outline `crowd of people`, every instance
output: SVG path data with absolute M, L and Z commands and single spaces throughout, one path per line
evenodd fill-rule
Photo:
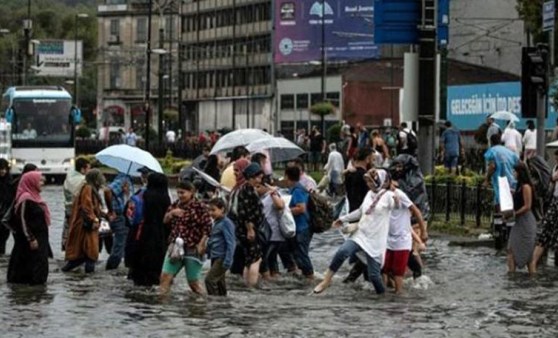
M 212 184 L 191 172 L 176 185 L 176 201 L 170 199 L 167 176 L 141 168 L 141 186 L 136 190 L 131 177 L 120 173 L 108 185 L 101 171 L 92 168 L 87 160 L 79 157 L 64 183 L 65 215 L 61 249 L 65 252 L 64 274 L 73 271 L 83 265 L 86 273 L 94 273 L 103 245 L 109 254 L 105 270 L 117 269 L 123 261 L 128 271 L 128 278 L 141 287 L 158 285 L 161 293 L 169 293 L 175 277 L 184 269 L 189 288 L 196 294 L 227 295 L 226 272 L 241 275 L 247 287 L 256 287 L 262 280 L 271 283 L 286 272 L 314 284 L 315 269 L 310 254 L 310 245 L 316 230 L 313 225 L 318 214 L 312 210 L 315 196 L 321 194 L 346 204 L 345 213 L 334 205 L 335 214 L 332 228 L 339 229 L 345 240 L 333 257 L 323 278 L 313 289 L 314 293 L 322 293 L 331 285 L 334 275 L 347 259 L 353 265 L 344 282 L 353 282 L 362 274 L 379 295 L 392 285 L 397 293 L 403 292 L 403 278 L 409 273 L 415 278 L 421 277 L 423 265 L 420 255 L 428 239 L 427 223 L 429 210 L 425 184 L 417 162 L 417 134 L 403 122 L 394 141 L 374 129 L 371 133 L 361 125 L 341 128 L 342 142 L 328 144 L 318 129 L 314 128 L 309 139 L 308 154 L 311 168 L 324 172 L 323 180 L 316 182 L 306 171 L 305 160 L 298 158 L 286 162 L 281 180 L 275 177 L 269 155 L 264 152 L 251 154 L 244 146 L 235 147 L 226 159 L 210 153 L 209 147 L 192 164 L 219 184 Z M 14 243 L 8 270 L 8 283 L 44 284 L 48 277 L 48 260 L 52 253 L 48 238 L 51 218 L 48 206 L 41 196 L 44 179 L 36 167 L 29 165 L 16 182 L 10 177 L 8 161 L 0 160 L 0 190 L 3 226 L 0 233 L 0 253 L 4 253 L 6 240 L 12 231 Z M 487 176 L 495 190 L 495 205 L 499 202 L 497 177 L 506 176 L 513 188 L 515 226 L 510 234 L 508 263 L 510 271 L 527 264 L 532 273 L 544 249 L 558 249 L 558 188 L 554 188 L 550 211 L 544 215 L 542 236 L 536 239 L 536 221 L 532 211 L 533 189 L 527 166 L 519 160 L 517 152 L 501 144 L 508 139 L 494 128 L 489 127 L 491 146 L 485 156 L 488 165 Z M 463 149 L 461 135 L 448 121 L 439 142 L 448 170 L 455 170 Z M 296 231 L 287 234 L 284 229 L 285 215 L 292 217 Z M 210 270 L 203 277 L 203 266 L 206 259 L 210 260 Z M 558 181 L 558 168 L 554 167 L 552 181 Z

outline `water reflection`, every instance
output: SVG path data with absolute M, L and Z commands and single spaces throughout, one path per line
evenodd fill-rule
M 373 337 L 514 337 L 518 336 L 553 337 L 558 335 L 556 305 L 558 301 L 557 270 L 553 267 L 542 268 L 540 275 L 532 280 L 523 273 L 507 276 L 504 256 L 495 254 L 490 248 L 471 249 L 447 246 L 447 240 L 432 239 L 426 258 L 428 266 L 425 272 L 432 280 L 416 285 L 408 281 L 406 294 L 401 297 L 389 294 L 384 297 L 376 296 L 370 286 L 360 281 L 352 285 L 343 284 L 342 280 L 349 268 L 345 266 L 337 275 L 331 288 L 321 295 L 310 296 L 312 288 L 299 279 L 285 275 L 277 282 L 263 285 L 259 290 L 244 290 L 241 278 L 231 277 L 227 280 L 230 292 L 227 298 L 211 297 L 204 299 L 190 293 L 183 274 L 176 278 L 169 297 L 161 300 L 155 288 L 136 288 L 127 278 L 123 268 L 115 272 L 105 272 L 103 263 L 98 264 L 96 274 L 86 275 L 83 270 L 69 274 L 59 272 L 64 256 L 59 250 L 62 219 L 62 192 L 60 187 L 48 187 L 44 194 L 51 207 L 54 219 L 50 235 L 55 258 L 51 260 L 49 282 L 45 288 L 6 285 L 7 257 L 0 257 L 0 317 L 3 323 L 1 336 L 73 336 L 125 337 L 132 336 L 162 337 L 171 336 L 283 337 L 331 337 L 350 336 Z M 324 271 L 342 239 L 334 232 L 315 236 L 312 246 L 312 258 L 318 272 Z M 100 260 L 107 261 L 104 252 Z

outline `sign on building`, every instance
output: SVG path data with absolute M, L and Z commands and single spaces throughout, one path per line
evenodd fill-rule
M 555 22 L 555 1 L 553 0 L 549 0 L 551 1 L 545 1 L 543 5 L 543 12 L 542 16 L 543 20 L 543 31 L 550 31 L 554 30 Z
M 449 86 L 447 93 L 447 119 L 460 129 L 466 131 L 476 130 L 480 125 L 486 121 L 486 117 L 498 111 L 508 111 L 516 115 L 521 120 L 516 126 L 520 129 L 524 129 L 525 125 L 526 119 L 521 118 L 521 86 L 520 82 L 501 82 L 494 83 L 467 85 Z M 546 130 L 554 128 L 557 115 L 556 111 L 549 104 L 549 113 L 545 124 Z M 505 121 L 496 121 L 502 128 L 505 127 Z
M 322 43 L 326 46 L 326 60 L 350 60 L 375 58 L 379 57 L 378 47 L 374 43 L 373 30 L 374 8 L 372 0 L 276 0 L 274 4 L 274 24 L 275 28 L 274 45 L 275 63 L 297 63 L 321 60 Z M 326 37 L 322 40 L 322 26 Z
M 36 54 L 36 62 L 33 68 L 37 71 L 37 76 L 66 77 L 74 77 L 74 70 L 77 63 L 77 75 L 81 77 L 83 56 L 82 41 L 77 41 L 77 51 L 75 41 L 71 40 L 41 40 L 37 47 Z

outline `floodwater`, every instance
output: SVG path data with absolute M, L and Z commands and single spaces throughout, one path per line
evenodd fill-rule
M 59 271 L 64 256 L 60 251 L 60 237 L 63 213 L 61 186 L 48 186 L 43 193 L 52 210 L 51 244 L 56 257 L 51 262 L 49 280 L 45 287 L 14 286 L 6 284 L 7 257 L 0 257 L 0 337 L 182 337 L 186 336 L 201 337 L 346 337 L 554 337 L 558 336 L 558 301 L 557 268 L 545 266 L 538 277 L 531 279 L 524 273 L 507 276 L 504 257 L 487 248 L 468 248 L 450 247 L 445 239 L 433 239 L 425 256 L 427 278 L 418 284 L 408 283 L 408 290 L 402 297 L 389 294 L 378 298 L 369 286 L 362 282 L 351 285 L 342 284 L 341 279 L 349 269 L 345 265 L 330 289 L 318 296 L 311 295 L 312 288 L 291 276 L 257 290 L 245 290 L 237 277 L 228 277 L 230 297 L 204 299 L 194 295 L 189 291 L 182 273 L 177 279 L 168 299 L 160 299 L 155 289 L 136 288 L 128 281 L 124 267 L 115 272 L 106 272 L 102 267 L 107 257 L 104 253 L 94 275 L 87 276 L 81 271 L 65 275 Z M 314 236 L 311 253 L 316 270 L 323 271 L 342 240 L 336 232 Z

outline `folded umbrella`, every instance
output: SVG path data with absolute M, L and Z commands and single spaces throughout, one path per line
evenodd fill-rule
M 163 170 L 160 164 L 150 153 L 140 149 L 140 148 L 130 146 L 128 145 L 122 144 L 108 147 L 96 154 L 95 157 L 99 162 L 107 166 L 115 169 L 122 173 L 133 176 L 140 176 L 138 170 L 145 167 L 155 172 L 163 173 Z

